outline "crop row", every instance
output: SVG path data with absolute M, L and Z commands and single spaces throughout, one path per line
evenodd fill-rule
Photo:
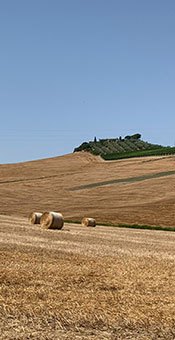
M 126 158 L 137 157 L 151 156 L 164 155 L 170 155 L 175 154 L 175 147 L 160 147 L 157 149 L 150 149 L 137 151 L 118 153 L 114 153 L 116 152 L 109 154 L 101 154 L 102 157 L 106 160 L 113 160 Z
M 120 154 L 130 152 L 138 151 L 156 149 L 154 148 L 158 149 L 161 147 L 160 146 L 149 144 L 151 143 L 144 142 L 140 140 L 132 141 L 131 140 L 115 141 L 108 140 L 102 143 L 100 141 L 95 143 L 96 142 L 89 142 L 89 151 L 90 151 L 96 154 L 105 155 L 110 155 L 115 153 Z

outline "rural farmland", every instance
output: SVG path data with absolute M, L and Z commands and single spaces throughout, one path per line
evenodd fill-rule
M 83 152 L 55 158 L 16 164 L 0 165 L 1 208 L 0 215 L 1 270 L 0 275 L 1 288 L 0 305 L 1 338 L 22 340 L 33 339 L 90 339 L 95 340 L 142 339 L 175 339 L 175 318 L 175 233 L 170 231 L 144 230 L 101 226 L 102 223 L 144 224 L 151 226 L 175 227 L 175 194 L 174 190 L 175 182 L 174 156 L 149 157 L 106 162 L 99 157 Z M 61 230 L 43 230 L 40 225 L 31 225 L 27 218 L 32 211 L 50 211 L 60 211 L 67 221 Z M 94 228 L 81 226 L 72 222 L 80 221 L 85 215 L 96 219 L 98 225 Z
M 43 212 L 49 210 L 60 211 L 66 220 L 75 221 L 81 221 L 82 217 L 87 215 L 96 219 L 100 223 L 115 223 L 159 225 L 174 226 L 175 190 L 175 156 L 150 157 L 120 160 L 116 161 L 105 161 L 98 156 L 94 156 L 86 152 L 78 152 L 69 155 L 36 161 L 16 164 L 0 165 L 1 214 L 13 215 L 27 217 L 31 211 L 39 211 Z

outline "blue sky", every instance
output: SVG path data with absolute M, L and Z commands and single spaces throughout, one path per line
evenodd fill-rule
M 0 163 L 9 163 L 56 156 L 72 152 L 74 148 L 84 141 L 93 140 L 94 136 L 99 138 L 124 136 L 130 134 L 140 132 L 144 140 L 165 145 L 175 145 L 175 0 L 14 0 L 0 0 L 0 156 Z

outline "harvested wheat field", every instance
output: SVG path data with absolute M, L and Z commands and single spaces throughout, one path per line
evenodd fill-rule
M 0 306 L 1 340 L 25 340 L 29 339 L 40 340 L 84 339 L 101 340 L 136 339 L 140 340 L 157 339 L 175 339 L 175 233 L 151 230 L 138 230 L 99 226 L 101 222 L 157 225 L 175 227 L 175 160 L 174 156 L 160 157 L 150 157 L 108 162 L 87 153 L 76 153 L 60 157 L 18 164 L 0 165 L 0 197 L 1 201 L 0 218 L 0 250 L 1 254 L 0 281 Z M 62 213 L 65 220 L 80 221 L 86 216 L 94 218 L 98 225 L 94 228 L 88 228 L 72 223 L 64 223 L 62 230 L 50 230 L 31 223 L 27 218 L 32 211 L 53 211 Z
M 65 224 L 63 229 L 59 231 L 41 229 L 39 225 L 30 225 L 27 219 L 0 215 L 0 239 L 1 265 L 0 280 L 1 284 L 0 305 L 1 339 L 27 340 L 74 339 L 110 340 L 125 339 L 175 339 L 175 233 L 171 232 L 127 229 L 97 226 L 96 228 L 84 228 L 80 225 L 70 224 Z
M 33 211 L 57 211 L 61 212 L 66 220 L 81 221 L 84 216 L 89 216 L 94 218 L 98 224 L 104 222 L 135 224 L 141 224 L 175 226 L 175 156 L 149 157 L 105 162 L 98 156 L 94 156 L 85 152 L 80 152 L 59 157 L 30 162 L 4 165 L 0 165 L 0 195 L 1 205 L 0 214 L 6 214 L 26 217 Z

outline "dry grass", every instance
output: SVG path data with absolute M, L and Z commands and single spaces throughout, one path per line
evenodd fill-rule
M 8 216 L 0 216 L 0 248 L 1 256 L 0 279 L 0 316 L 2 340 L 25 340 L 29 339 L 40 340 L 84 339 L 101 340 L 135 339 L 139 340 L 158 339 L 175 340 L 175 233 L 170 232 L 110 228 L 106 227 L 85 228 L 67 223 L 61 231 L 44 230 L 39 226 L 29 224 L 27 217 L 31 211 L 61 211 L 65 219 L 81 220 L 83 216 L 93 216 L 98 222 L 128 223 L 173 226 L 174 222 L 175 194 L 175 175 L 147 179 L 152 174 L 174 171 L 174 157 L 155 157 L 108 162 L 104 162 L 100 158 L 84 153 L 80 153 L 57 158 L 25 163 L 8 165 L 0 165 L 1 213 Z M 139 181 L 135 182 L 128 180 L 134 177 L 140 177 Z M 80 190 L 72 190 L 79 186 Z M 109 185 L 99 185 L 105 182 Z M 125 179 L 125 183 L 118 180 Z
M 31 339 L 73 339 L 115 340 L 120 339 L 175 339 L 175 316 L 174 312 L 175 300 L 175 234 L 166 232 L 133 230 L 100 227 L 83 229 L 79 226 L 68 224 L 60 231 L 43 230 L 39 227 L 29 225 L 26 219 L 4 216 L 0 216 L 1 268 L 0 278 L 1 286 L 0 304 L 1 336 L 1 340 L 10 339 L 22 340 Z
M 25 163 L 6 165 L 0 165 L 0 185 L 1 213 L 27 217 L 31 211 L 61 211 L 65 219 L 70 220 L 77 220 L 81 221 L 83 216 L 93 216 L 97 222 L 105 222 L 135 224 L 143 224 L 169 226 L 174 226 L 175 192 L 175 175 L 168 176 L 170 171 L 174 171 L 175 157 L 150 157 L 107 162 L 99 158 L 86 153 L 76 153 L 61 157 Z M 150 176 L 167 171 L 167 176 L 148 179 Z M 130 178 L 140 177 L 140 181 L 130 182 Z M 72 190 L 80 186 L 82 190 Z M 101 183 L 110 183 L 107 185 L 101 185 Z M 124 183 L 119 181 L 124 179 Z

